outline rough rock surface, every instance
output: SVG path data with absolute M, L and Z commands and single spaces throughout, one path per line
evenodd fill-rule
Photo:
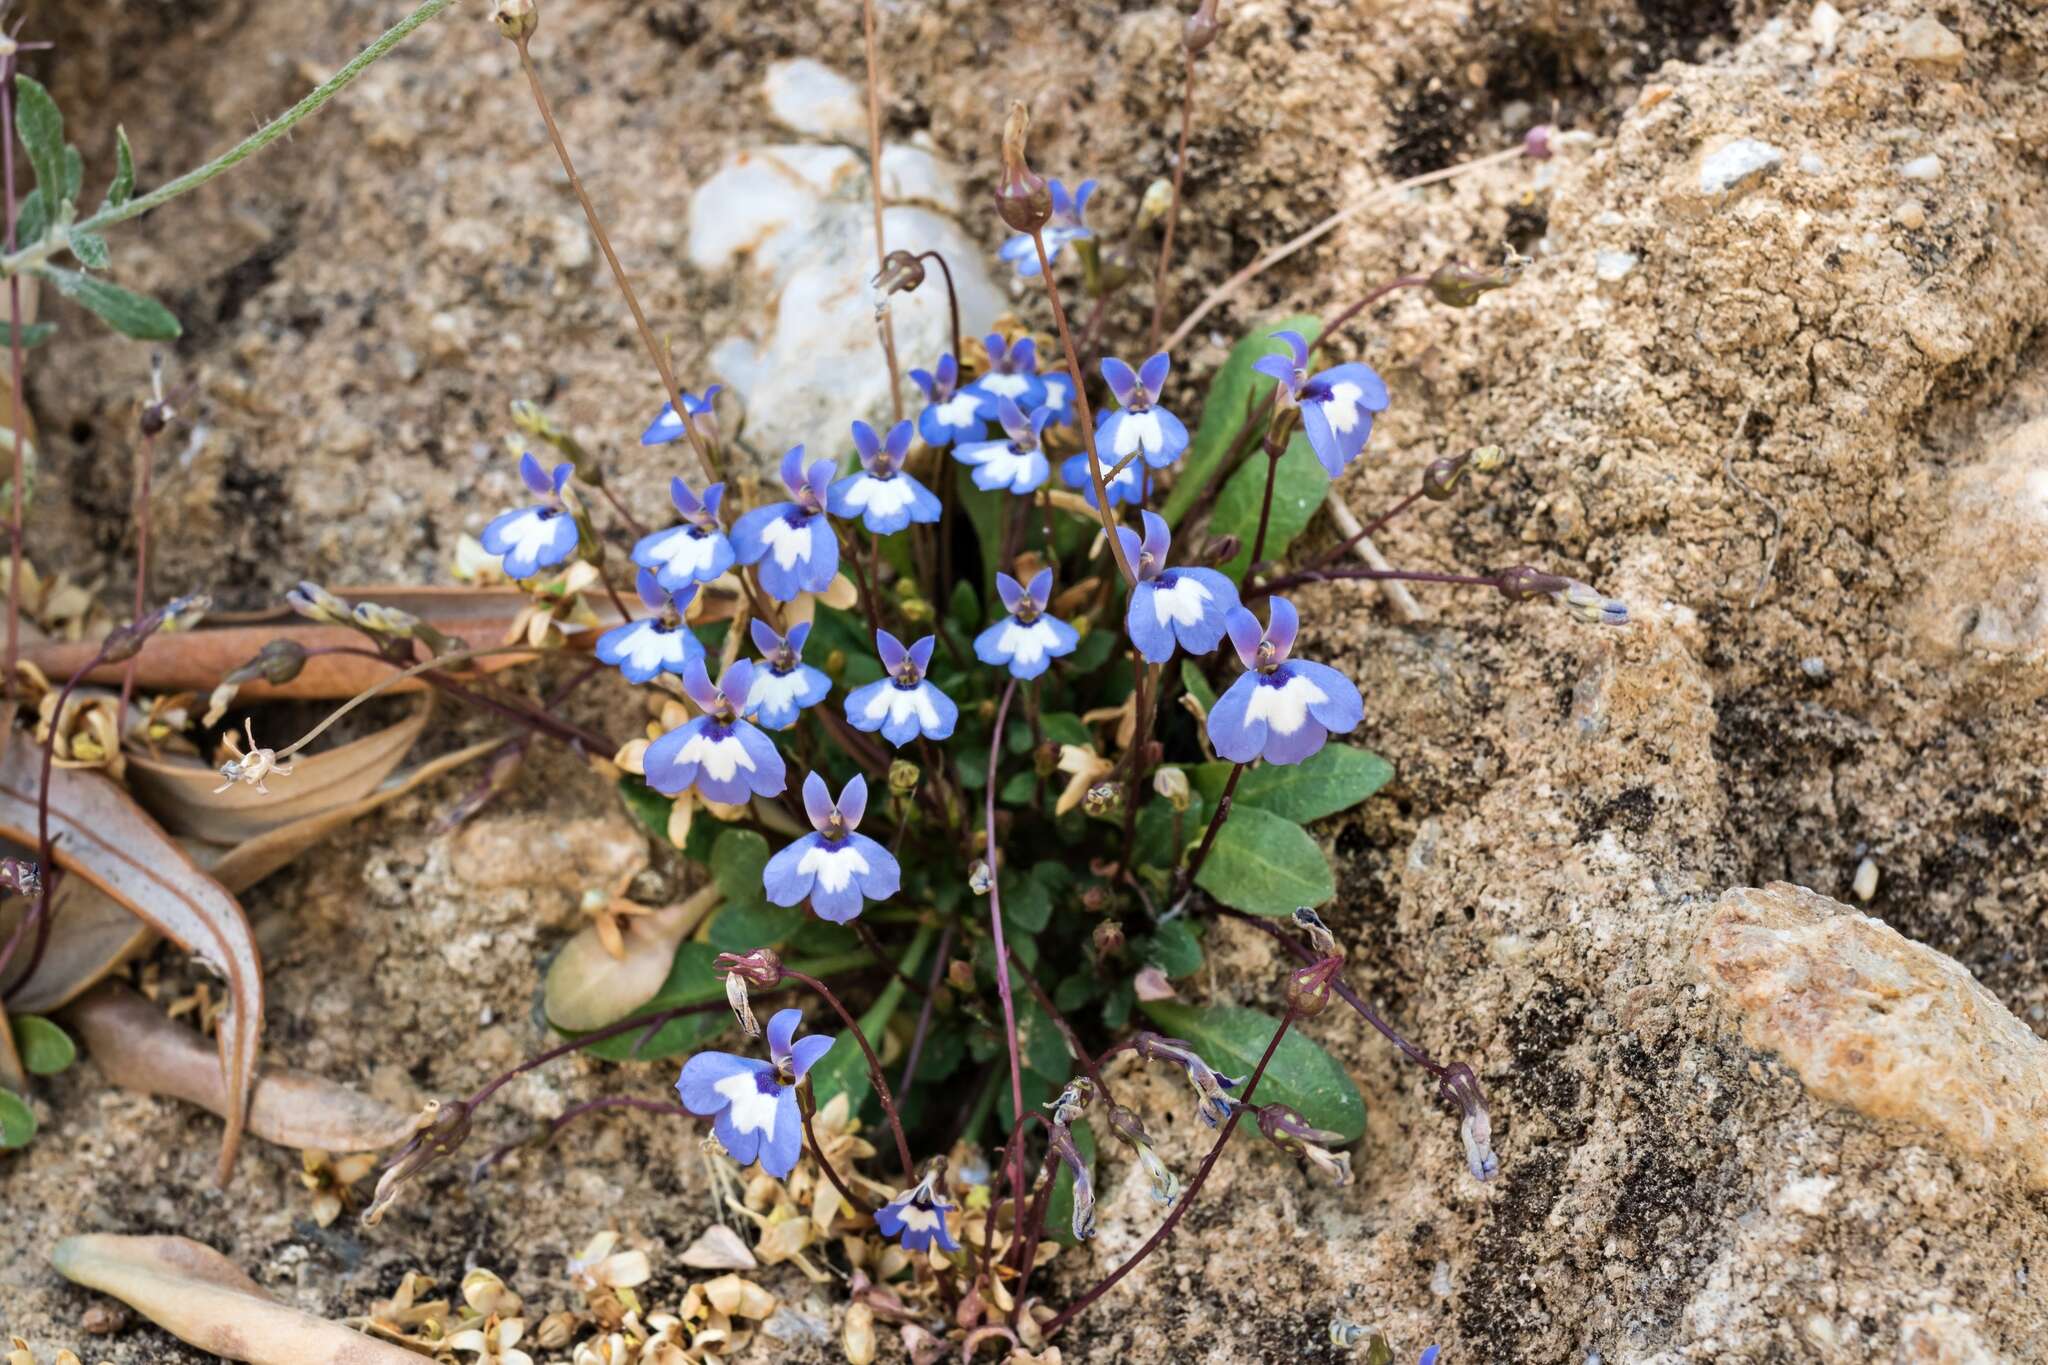
M 1063 1341 L 1067 1359 L 1330 1359 L 1329 1318 L 1383 1324 L 1409 1351 L 1439 1340 L 1449 1361 L 2041 1359 L 2048 1204 L 1986 1159 L 1812 1095 L 1794 1067 L 1730 1034 L 1690 961 L 1722 889 L 1783 879 L 1842 895 L 1865 857 L 1883 872 L 1869 913 L 1959 965 L 2029 1029 L 2048 1018 L 2048 833 L 2039 634 L 2038 422 L 2048 411 L 2047 11 L 1993 0 L 1792 6 L 1479 0 L 1379 6 L 1244 1 L 1203 69 L 1172 315 L 1226 274 L 1372 185 L 1511 143 L 1538 109 L 1593 135 L 1542 166 L 1506 165 L 1357 218 L 1249 288 L 1175 356 L 1179 398 L 1253 322 L 1285 307 L 1330 308 L 1393 275 L 1514 244 L 1537 259 L 1518 285 L 1461 314 L 1398 293 L 1352 330 L 1395 398 L 1343 497 L 1364 516 L 1407 491 L 1428 459 L 1497 441 L 1515 456 L 1502 477 L 1377 538 L 1396 563 L 1447 569 L 1541 561 L 1631 601 L 1638 625 L 1597 635 L 1541 607 L 1444 597 L 1423 625 L 1398 626 L 1349 584 L 1301 594 L 1309 649 L 1352 670 L 1371 700 L 1367 740 L 1397 764 L 1394 787 L 1330 826 L 1355 983 L 1438 1055 L 1472 1060 L 1492 1093 L 1502 1179 L 1474 1185 L 1427 1085 L 1341 1010 L 1309 1026 L 1355 1073 L 1372 1106 L 1351 1189 L 1310 1185 L 1263 1147 L 1230 1153 L 1161 1260 Z M 273 156 L 114 240 L 122 277 L 163 290 L 189 324 L 175 373 L 198 380 L 203 423 L 160 486 L 160 585 L 256 601 L 304 573 L 340 581 L 442 574 L 454 539 L 513 491 L 499 451 L 506 400 L 529 396 L 591 439 L 636 507 L 657 508 L 669 469 L 631 447 L 656 394 L 503 48 L 472 16 L 429 33 Z M 447 1279 L 480 1263 L 545 1299 L 571 1249 L 609 1220 L 671 1259 L 709 1216 L 706 1174 L 684 1127 L 630 1114 L 512 1162 L 475 1192 L 448 1176 L 372 1234 L 306 1222 L 293 1154 L 251 1147 L 229 1192 L 210 1187 L 213 1121 L 96 1085 L 89 1065 L 43 1092 L 46 1137 L 1 1171 L 0 1298 L 8 1329 L 69 1344 L 88 1299 L 40 1267 L 40 1252 L 67 1232 L 176 1230 L 212 1240 L 287 1302 L 344 1315 L 420 1267 Z M 400 1098 L 465 1090 L 540 1042 L 528 1009 L 560 932 L 515 894 L 478 898 L 429 822 L 461 788 L 410 798 L 249 898 L 288 929 L 272 958 L 272 1055 Z M 744 322 L 731 283 L 685 264 L 688 194 L 735 151 L 776 140 L 757 87 L 772 60 L 810 55 L 857 79 L 857 5 L 597 0 L 552 7 L 538 49 L 617 241 L 684 367 Z M 922 133 L 985 194 L 1003 102 L 1031 97 L 1041 170 L 1104 177 L 1096 217 L 1120 228 L 1172 154 L 1176 12 L 1102 4 L 1041 11 L 956 3 L 882 8 L 892 138 Z M 328 12 L 223 0 L 173 10 L 84 3 L 52 16 L 63 62 L 51 76 L 90 155 L 126 121 L 150 184 L 282 105 L 398 12 L 388 0 Z M 58 490 L 30 533 L 37 558 L 125 573 L 127 436 L 143 383 L 142 357 L 69 318 L 29 382 Z M 658 1092 L 658 1071 L 567 1064 L 521 1080 L 489 1138 L 604 1090 Z M 1274 1008 L 1277 972 L 1265 939 L 1224 923 L 1211 934 L 1215 998 Z M 500 815 L 607 815 L 608 794 L 564 759 L 539 758 Z M 1783 152 L 1776 169 L 1703 194 L 1702 159 L 1744 137 Z M 1168 1161 L 1192 1163 L 1180 1093 L 1153 1080 L 1144 1111 Z M 87 1353 L 122 1362 L 190 1359 L 138 1329 Z M 1105 1173 L 1104 1247 L 1149 1215 Z M 1139 287 L 1109 311 L 1110 336 L 1141 335 L 1150 295 Z M 776 1287 L 828 1322 L 832 1300 L 789 1274 Z M 1050 1292 L 1082 1284 L 1088 1257 L 1064 1257 Z

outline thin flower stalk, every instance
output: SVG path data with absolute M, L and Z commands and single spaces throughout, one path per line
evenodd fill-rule
M 1043 280 L 1067 361 L 1068 371 L 1074 385 L 1081 432 L 1088 461 L 1088 468 L 1096 496 L 1097 511 L 1120 574 L 1127 584 L 1138 580 L 1119 537 L 1095 436 L 1095 426 L 1079 361 L 1057 284 L 1053 276 L 1041 229 L 1034 228 L 1031 233 Z
M 885 237 L 880 108 L 878 39 L 875 0 L 862 0 L 864 49 L 866 68 L 866 107 L 871 193 L 878 268 L 887 269 L 888 248 Z M 900 422 L 904 417 L 900 369 L 896 350 L 893 311 L 884 306 L 879 310 L 878 325 L 890 379 L 890 396 L 893 419 Z M 958 346 L 956 323 L 955 330 L 955 354 Z
M 878 1058 L 863 1028 L 838 997 L 821 979 L 785 966 L 785 976 L 809 987 L 834 1009 L 861 1050 L 873 1085 L 896 1144 L 905 1179 L 909 1181 L 914 1167 L 909 1146 L 892 1093 Z

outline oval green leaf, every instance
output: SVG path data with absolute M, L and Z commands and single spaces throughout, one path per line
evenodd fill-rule
M 1362 1136 L 1365 1129 L 1364 1098 L 1343 1068 L 1319 1045 L 1295 1028 L 1288 1030 L 1252 1097 L 1252 1104 L 1283 1102 L 1300 1112 L 1310 1124 L 1338 1133 L 1346 1144 Z M 1141 1001 L 1139 1007 L 1161 1032 L 1188 1042 L 1212 1067 L 1231 1077 L 1248 1078 L 1270 1042 L 1280 1021 L 1260 1011 L 1230 1006 L 1195 1007 L 1175 1000 Z
M 1240 553 L 1220 568 L 1232 579 L 1241 581 L 1256 545 L 1269 476 L 1273 481 L 1272 505 L 1261 555 L 1266 561 L 1280 561 L 1291 543 L 1305 528 L 1327 495 L 1332 482 L 1302 433 L 1295 432 L 1277 464 L 1257 453 L 1236 470 L 1218 497 L 1210 523 L 1211 535 L 1236 535 L 1242 542 Z
M 1218 474 L 1235 436 L 1250 414 L 1257 414 L 1267 401 L 1275 381 L 1251 368 L 1261 356 L 1282 352 L 1284 347 L 1270 338 L 1271 332 L 1293 329 L 1312 341 L 1320 333 L 1320 319 L 1304 315 L 1280 319 L 1258 327 L 1236 344 L 1210 383 L 1197 429 L 1177 479 L 1164 505 L 1164 518 L 1175 526 Z M 1263 461 L 1258 461 L 1261 479 L 1264 474 Z
M 10 1091 L 0 1088 L 0 1150 L 23 1147 L 32 1139 L 37 1129 L 37 1123 L 33 1112 L 22 1098 Z
M 1296 823 L 1254 806 L 1234 804 L 1196 878 L 1196 884 L 1224 904 L 1249 913 L 1270 916 L 1289 916 L 1298 906 L 1320 906 L 1335 897 L 1335 884 L 1329 863 L 1319 844 Z
M 1385 759 L 1367 749 L 1333 742 L 1301 763 L 1289 765 L 1262 764 L 1247 771 L 1240 780 L 1233 797 L 1234 808 L 1251 806 L 1303 825 L 1346 810 L 1371 797 L 1392 778 L 1394 769 Z M 1233 765 L 1214 761 L 1190 770 L 1195 788 L 1212 802 L 1220 796 Z
M 75 1062 L 77 1054 L 74 1042 L 65 1030 L 55 1023 L 41 1016 L 25 1015 L 11 1019 L 16 1044 L 25 1067 L 31 1074 L 46 1076 L 62 1072 Z

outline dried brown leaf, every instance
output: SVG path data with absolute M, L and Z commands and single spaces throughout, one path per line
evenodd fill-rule
M 48 806 L 56 862 L 65 872 L 111 896 L 151 926 L 212 965 L 226 978 L 232 1006 L 219 1034 L 220 1059 L 229 1103 L 218 1176 L 224 1184 L 232 1170 L 254 1081 L 263 1019 L 263 972 L 249 924 L 237 900 L 197 866 L 120 787 L 93 771 L 57 769 L 51 771 Z M 41 755 L 22 733 L 9 729 L 0 748 L 0 837 L 26 844 L 37 842 Z
M 60 880 L 53 905 L 51 930 L 44 956 L 33 977 L 22 984 L 9 1003 L 19 1012 L 45 1014 L 55 1011 L 153 945 L 159 936 L 147 924 L 99 889 L 77 878 Z M 0 942 L 10 935 L 32 904 L 27 898 L 11 897 L 0 903 Z M 23 951 L 0 979 L 0 990 L 12 988 L 28 967 L 28 953 Z
M 544 990 L 544 1009 L 551 1024 L 573 1033 L 601 1028 L 625 1018 L 660 991 L 668 975 L 678 945 L 719 897 L 714 885 L 681 903 L 623 920 L 623 954 L 615 958 L 605 946 L 596 925 L 586 926 L 569 940 L 548 970 Z
M 63 1239 L 50 1254 L 53 1266 L 69 1280 L 120 1299 L 178 1338 L 201 1350 L 252 1365 L 418 1365 L 420 1356 L 274 1302 L 255 1282 L 212 1248 L 182 1237 L 91 1235 Z
M 87 993 L 60 1016 L 78 1033 L 98 1069 L 113 1085 L 150 1094 L 168 1095 L 224 1116 L 229 1106 L 218 1063 L 198 1032 L 177 1022 L 119 982 L 105 982 Z M 272 1069 L 259 1076 L 250 1099 L 247 1131 L 279 1146 L 335 1152 L 381 1151 L 405 1141 L 412 1131 L 413 1115 L 339 1084 L 306 1073 Z

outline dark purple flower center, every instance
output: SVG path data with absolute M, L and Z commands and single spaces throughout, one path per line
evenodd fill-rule
M 1282 686 L 1291 678 L 1292 674 L 1285 664 L 1276 660 L 1268 661 L 1267 650 L 1271 647 L 1262 645 L 1259 658 L 1257 683 L 1261 686 L 1277 687 Z
M 1302 403 L 1327 401 L 1333 397 L 1333 392 L 1326 382 L 1316 382 L 1304 382 L 1299 385 L 1296 392 L 1297 399 Z
M 906 659 L 894 673 L 892 681 L 897 688 L 905 690 L 913 689 L 922 683 L 923 675 L 914 661 Z
M 756 1072 L 756 1083 L 758 1092 L 764 1094 L 778 1094 L 784 1083 L 780 1078 L 780 1072 L 784 1064 L 778 1062 L 776 1070 Z
M 877 479 L 892 479 L 896 473 L 893 458 L 888 451 L 882 450 L 873 455 L 867 465 L 867 471 L 870 476 Z
M 1019 601 L 1013 613 L 1014 617 L 1020 624 L 1029 625 L 1037 620 L 1042 609 L 1034 596 L 1027 592 Z

